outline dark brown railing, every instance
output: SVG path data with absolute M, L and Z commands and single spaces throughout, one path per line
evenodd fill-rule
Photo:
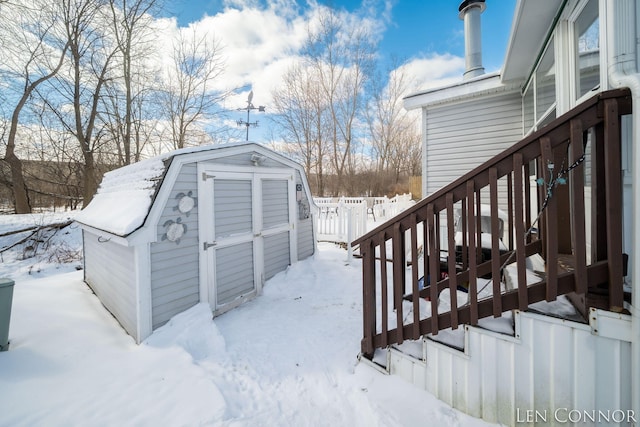
M 363 260 L 363 326 L 362 353 L 371 358 L 375 349 L 389 346 L 464 324 L 476 325 L 479 319 L 490 316 L 499 317 L 504 312 L 515 309 L 526 310 L 530 304 L 544 300 L 553 301 L 560 295 L 568 294 L 583 314 L 593 305 L 619 312 L 623 306 L 622 200 L 621 163 L 621 116 L 631 113 L 630 91 L 624 89 L 600 93 L 449 185 L 443 188 L 355 241 Z M 481 207 L 484 203 L 490 207 L 491 230 L 498 230 L 500 224 L 499 211 L 507 212 L 504 227 L 506 237 L 501 240 L 497 232 L 490 233 L 490 249 L 482 250 Z M 539 253 L 545 263 L 545 271 L 537 283 L 527 283 L 526 258 Z M 505 265 L 513 263 L 517 266 L 514 289 L 504 290 L 501 283 Z M 446 288 L 451 290 L 450 311 L 438 312 L 438 295 Z M 489 278 L 493 296 L 478 299 L 478 278 Z M 461 286 L 468 291 L 469 303 L 457 306 L 456 291 Z M 431 313 L 420 313 L 421 298 L 429 301 Z M 585 206 L 589 209 L 591 228 L 586 230 Z M 411 309 L 405 319 L 403 300 L 409 301 Z M 590 189 L 586 194 L 592 202 L 585 204 L 585 188 Z M 585 146 L 590 148 L 588 159 L 585 163 Z M 593 250 L 587 255 L 587 237 Z M 457 243 L 454 228 L 459 231 Z

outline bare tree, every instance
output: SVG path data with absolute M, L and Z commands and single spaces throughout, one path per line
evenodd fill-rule
M 34 92 L 41 85 L 56 75 L 62 66 L 69 43 L 58 44 L 54 34 L 54 29 L 59 13 L 56 2 L 40 2 L 27 7 L 7 3 L 3 5 L 3 29 L 1 37 L 5 38 L 2 42 L 3 67 L 4 73 L 15 95 L 15 103 L 11 115 L 9 129 L 7 134 L 4 161 L 9 165 L 11 172 L 11 183 L 16 213 L 31 213 L 31 206 L 24 177 L 22 160 L 16 155 L 16 139 L 21 113 Z
M 109 0 L 113 33 L 119 53 L 119 64 L 122 74 L 116 85 L 107 85 L 108 96 L 106 108 L 109 120 L 109 126 L 118 150 L 120 164 L 128 164 L 139 160 L 143 147 L 146 142 L 142 135 L 142 121 L 147 105 L 147 95 L 151 92 L 148 86 L 148 81 L 145 77 L 149 70 L 144 64 L 144 59 L 151 53 L 152 43 L 157 41 L 152 39 L 153 31 L 151 23 L 153 12 L 160 7 L 160 0 Z
M 75 137 L 83 156 L 83 205 L 86 206 L 92 199 L 97 189 L 98 180 L 95 154 L 101 142 L 98 137 L 100 129 L 99 115 L 105 84 L 114 77 L 113 70 L 113 62 L 119 48 L 104 32 L 105 19 L 101 9 L 102 0 L 61 0 L 63 11 L 61 20 L 69 46 L 68 68 L 67 74 L 58 76 L 55 87 L 57 94 L 48 100 L 52 112 L 58 116 L 63 127 Z M 64 103 L 73 106 L 68 114 L 68 109 L 63 107 Z
M 214 85 L 224 71 L 224 62 L 220 52 L 221 48 L 217 40 L 209 35 L 200 36 L 193 30 L 189 32 L 180 34 L 173 47 L 171 66 L 166 75 L 166 82 L 161 94 L 162 103 L 169 125 L 174 149 L 185 147 L 192 131 L 197 124 L 203 125 L 206 120 L 210 119 L 218 112 L 217 107 L 228 95 L 230 91 L 220 91 L 215 89 Z
M 276 115 L 273 120 L 279 125 L 283 139 L 296 147 L 291 151 L 295 158 L 303 164 L 306 174 L 315 179 L 314 193 L 322 197 L 325 191 L 324 172 L 323 166 L 328 159 L 329 148 L 329 117 L 327 105 L 322 95 L 322 90 L 318 82 L 318 76 L 315 68 L 299 64 L 290 68 L 283 78 L 282 85 L 272 93 Z
M 336 177 L 334 194 L 338 195 L 344 185 L 343 180 L 348 165 L 353 162 L 352 156 L 357 135 L 357 119 L 362 113 L 365 85 L 373 70 L 375 47 L 374 37 L 366 26 L 349 24 L 332 9 L 323 9 L 319 16 L 317 29 L 309 31 L 309 38 L 305 52 L 311 63 L 317 71 L 319 83 L 322 89 L 322 95 L 326 100 L 331 116 L 332 129 L 330 135 L 333 147 L 331 155 L 331 164 Z
M 398 66 L 394 63 L 388 75 L 388 79 L 378 78 L 373 80 L 371 101 L 367 113 L 367 119 L 371 144 L 376 162 L 375 184 L 372 190 L 378 194 L 386 192 L 390 184 L 397 184 L 402 170 L 415 169 L 416 154 L 418 163 L 420 158 L 420 151 L 416 152 L 416 147 L 420 148 L 420 138 L 416 115 L 405 110 L 402 104 L 402 97 L 407 94 L 411 84 L 404 68 Z M 414 163 L 412 167 L 408 165 Z

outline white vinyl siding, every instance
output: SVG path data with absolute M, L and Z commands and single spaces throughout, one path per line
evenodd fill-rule
M 426 165 L 425 170 L 427 187 L 425 195 L 429 195 L 518 142 L 522 137 L 522 102 L 519 92 L 513 94 L 498 96 L 430 109 L 427 112 L 426 135 Z
M 132 247 L 123 246 L 84 230 L 83 233 L 84 245 L 85 281 L 92 289 L 106 308 L 113 314 L 128 333 L 136 338 L 137 334 L 135 273 L 136 269 L 134 251 Z
M 505 94 L 460 102 L 444 106 L 428 108 L 426 116 L 426 146 L 423 172 L 426 191 L 425 197 L 447 185 L 508 148 L 522 139 L 522 99 L 519 92 Z M 507 206 L 506 176 L 498 180 L 498 206 L 506 212 Z M 446 221 L 441 216 L 441 244 L 446 248 Z M 487 186 L 481 193 L 481 204 L 489 204 L 490 198 Z M 459 202 L 455 208 L 461 208 Z
M 510 426 L 554 425 L 559 426 L 630 425 L 634 423 L 607 423 L 604 417 L 612 417 L 614 410 L 619 420 L 631 410 L 631 377 L 627 374 L 631 369 L 631 316 L 615 315 L 599 310 L 594 313 L 594 326 L 608 325 L 604 330 L 593 330 L 592 326 L 528 312 L 516 312 L 515 327 L 516 337 L 491 331 L 477 326 L 467 326 L 464 330 L 465 351 L 459 351 L 430 339 L 424 340 L 424 347 L 416 349 L 427 356 L 424 362 L 406 352 L 391 350 L 389 371 L 400 376 L 455 408 L 491 423 Z M 605 414 L 600 423 L 585 422 L 585 415 L 599 417 L 599 409 Z M 547 416 L 546 422 L 540 418 L 536 423 L 525 422 L 527 415 Z M 574 420 L 581 416 L 578 422 L 566 422 L 570 412 Z
M 255 289 L 254 276 L 254 265 L 253 242 L 247 242 L 225 248 L 216 249 L 216 271 L 217 305 L 223 305 L 229 303 L 240 297 L 249 293 Z
M 177 208 L 180 196 L 189 194 L 197 200 L 196 169 L 196 164 L 186 164 L 182 168 L 175 181 L 157 227 L 157 242 L 150 244 L 151 263 L 152 325 L 154 329 L 162 325 L 173 316 L 197 304 L 199 300 L 199 264 L 198 251 L 199 247 L 198 224 L 198 209 L 197 205 L 187 213 L 180 212 Z M 186 231 L 179 241 L 171 241 L 166 239 L 167 221 L 175 222 L 179 219 L 186 227 Z
M 279 272 L 285 270 L 290 264 L 290 249 L 289 232 L 285 232 L 269 236 L 264 238 L 264 270 L 265 280 L 269 279 Z

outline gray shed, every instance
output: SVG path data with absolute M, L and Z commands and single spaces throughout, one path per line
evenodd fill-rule
M 302 166 L 256 143 L 238 143 L 183 149 L 121 168 L 106 174 L 93 200 L 76 218 L 83 230 L 84 250 L 84 279 L 105 306 L 138 343 L 175 315 L 200 302 L 209 302 L 214 315 L 220 314 L 259 294 L 265 281 L 298 260 L 308 257 L 316 251 L 313 224 L 314 204 Z

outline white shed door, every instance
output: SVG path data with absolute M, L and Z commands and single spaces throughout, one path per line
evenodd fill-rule
M 202 270 L 205 276 L 206 298 L 214 310 L 220 314 L 259 292 L 263 282 L 288 266 L 295 251 L 295 241 L 291 238 L 295 213 L 294 206 L 295 188 L 291 174 L 273 173 L 220 172 L 211 170 L 204 173 L 205 183 L 202 188 L 200 221 L 206 267 Z
M 267 280 L 286 268 L 291 262 L 291 237 L 292 221 L 290 209 L 290 186 L 291 180 L 275 178 L 260 178 L 262 206 L 262 228 L 261 233 L 264 257 L 264 279 Z
M 256 277 L 255 264 L 257 231 L 254 216 L 253 180 L 251 176 L 240 175 L 233 177 L 227 175 L 213 178 L 213 239 L 211 243 L 214 281 L 215 285 L 210 290 L 210 302 L 215 309 L 233 302 L 243 297 L 249 296 L 256 291 Z

